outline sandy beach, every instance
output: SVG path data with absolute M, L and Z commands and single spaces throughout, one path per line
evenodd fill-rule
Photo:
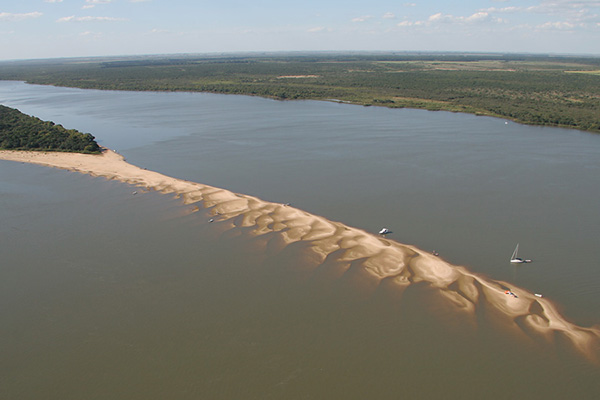
M 399 243 L 390 239 L 317 216 L 287 205 L 268 202 L 257 198 L 198 183 L 177 179 L 127 163 L 122 156 L 111 150 L 105 150 L 102 155 L 89 155 L 70 153 L 0 151 L 0 159 L 59 168 L 126 183 L 136 186 L 179 196 L 185 205 L 194 204 L 212 214 L 214 228 L 224 232 L 229 231 L 261 239 L 264 245 L 271 243 L 280 250 L 293 243 L 300 243 L 309 254 L 310 265 L 305 266 L 309 273 L 326 267 L 334 279 L 350 274 L 354 282 L 368 293 L 383 284 L 400 294 L 411 285 L 417 284 L 430 290 L 439 315 L 451 313 L 462 326 L 476 327 L 483 311 L 487 319 L 506 332 L 536 343 L 552 344 L 556 341 L 568 342 L 574 349 L 593 362 L 600 362 L 600 326 L 582 327 L 569 322 L 549 299 L 541 297 L 503 281 L 497 281 L 475 274 L 460 266 L 455 266 L 436 256 L 412 246 Z

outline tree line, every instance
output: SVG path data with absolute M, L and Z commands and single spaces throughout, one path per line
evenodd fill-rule
M 507 118 L 527 124 L 557 126 L 600 132 L 600 75 L 589 73 L 567 73 L 571 71 L 591 72 L 600 70 L 600 59 L 589 57 L 554 57 L 550 56 L 453 54 L 448 55 L 388 54 L 363 55 L 357 54 L 306 54 L 302 55 L 242 56 L 198 56 L 130 58 L 106 60 L 99 59 L 82 63 L 66 60 L 0 63 L 0 79 L 23 80 L 32 83 L 95 89 L 144 91 L 183 91 L 251 95 L 286 100 L 302 99 L 337 100 L 357 104 L 400 108 L 404 107 L 463 112 Z
M 76 130 L 64 128 L 62 125 L 49 121 L 42 121 L 41 119 L 31 116 L 25 114 L 16 109 L 0 105 L 0 149 L 9 150 L 63 151 L 66 152 L 75 152 L 91 154 L 98 154 L 102 150 L 95 140 L 94 136 L 89 133 L 82 133 Z

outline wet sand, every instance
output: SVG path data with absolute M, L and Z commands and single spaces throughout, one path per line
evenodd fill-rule
M 309 253 L 307 271 L 316 273 L 317 268 L 327 268 L 329 277 L 338 278 L 350 275 L 355 284 L 368 293 L 383 285 L 400 294 L 409 286 L 418 284 L 431 290 L 436 310 L 444 320 L 452 320 L 463 327 L 476 328 L 483 315 L 497 328 L 537 344 L 567 343 L 592 362 L 600 362 L 600 326 L 582 327 L 569 322 L 549 299 L 537 297 L 532 293 L 502 281 L 498 281 L 474 274 L 463 267 L 451 265 L 439 257 L 412 246 L 399 243 L 381 236 L 325 219 L 288 205 L 267 202 L 255 197 L 235 193 L 219 188 L 174 178 L 127 163 L 121 155 L 106 149 L 102 155 L 88 155 L 69 153 L 0 151 L 0 159 L 54 167 L 119 181 L 140 187 L 180 196 L 185 204 L 192 204 L 209 211 L 216 230 L 258 238 L 263 245 L 280 250 L 293 243 L 298 243 Z

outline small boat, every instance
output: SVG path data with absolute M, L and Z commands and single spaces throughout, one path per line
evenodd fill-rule
M 516 255 L 518 255 L 519 244 L 517 244 L 515 249 L 511 257 L 510 262 L 511 263 L 529 263 L 533 261 L 529 259 L 524 259 L 520 258 Z
M 383 227 L 385 228 L 382 228 L 379 232 L 379 234 L 384 235 L 391 233 L 391 231 L 387 228 Z

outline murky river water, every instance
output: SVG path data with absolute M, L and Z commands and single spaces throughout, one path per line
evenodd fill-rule
M 172 196 L 149 192 L 133 196 L 130 185 L 36 166 L 0 161 L 0 340 L 0 397 L 13 399 L 150 398 L 455 398 L 564 397 L 595 398 L 600 395 L 599 369 L 560 349 L 550 352 L 504 338 L 491 327 L 481 326 L 479 332 L 458 334 L 441 330 L 439 322 L 427 312 L 427 293 L 411 290 L 399 303 L 383 292 L 364 299 L 340 281 L 322 283 L 300 276 L 302 258 L 258 254 L 247 241 L 219 236 L 202 212 L 194 213 Z M 496 119 L 438 112 L 381 109 L 317 102 L 279 102 L 257 98 L 181 93 L 101 92 L 0 82 L 0 104 L 95 135 L 102 145 L 119 150 L 131 163 L 166 174 L 280 202 L 373 232 L 385 225 L 393 230 L 392 239 L 437 251 L 447 260 L 496 279 L 506 280 L 554 300 L 570 320 L 583 325 L 600 324 L 600 280 L 598 238 L 600 234 L 600 136 L 569 130 L 523 126 Z M 523 256 L 535 259 L 526 266 L 512 266 L 506 261 L 518 241 Z

